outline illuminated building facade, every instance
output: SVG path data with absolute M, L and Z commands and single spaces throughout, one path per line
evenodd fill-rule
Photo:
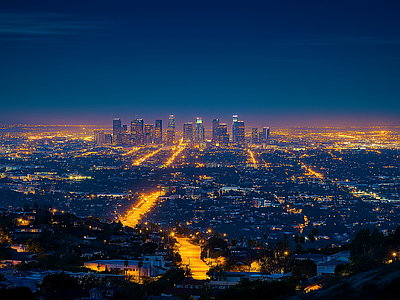
M 251 133 L 251 144 L 255 145 L 258 144 L 258 131 L 257 127 L 253 127 Z
M 267 128 L 265 127 L 263 127 L 260 131 L 258 135 L 258 139 L 260 144 L 265 144 L 267 140 Z
M 237 143 L 238 141 L 238 117 L 237 115 L 233 115 L 232 130 L 232 141 L 233 143 Z
M 192 143 L 193 141 L 193 124 L 192 122 L 188 122 L 183 125 L 183 141 L 186 143 Z
M 106 141 L 105 136 L 106 136 L 103 131 L 95 130 L 94 132 L 95 140 L 95 144 L 97 145 L 101 145 L 106 144 Z
M 166 141 L 166 145 L 169 145 L 170 146 L 174 144 L 175 132 L 175 130 L 171 128 L 167 128 Z
M 175 120 L 174 115 L 169 115 L 168 126 L 168 128 L 173 128 L 175 131 Z
M 237 124 L 237 142 L 235 143 L 244 144 L 245 142 L 245 125 L 244 121 L 238 121 Z
M 167 130 L 166 144 L 168 145 L 172 145 L 174 144 L 175 136 L 175 120 L 174 115 L 169 115 L 168 125 Z
M 121 119 L 119 118 L 114 118 L 113 121 L 113 136 L 116 136 L 121 133 Z
M 113 143 L 116 144 L 117 144 L 119 140 L 118 136 L 120 135 L 122 130 L 121 129 L 121 119 L 119 118 L 114 118 L 113 121 Z
M 155 120 L 154 140 L 154 142 L 157 144 L 162 144 L 162 120 Z
M 131 126 L 132 142 L 136 145 L 142 145 L 144 142 L 144 123 L 143 119 L 137 119 L 131 122 Z
M 203 142 L 204 140 L 204 128 L 202 120 L 202 118 L 198 117 L 196 118 L 195 133 L 195 142 L 198 143 Z
M 220 123 L 219 126 L 219 145 L 222 146 L 228 146 L 229 142 L 229 135 L 227 129 L 227 124 L 225 123 Z
M 219 140 L 219 119 L 213 119 L 212 124 L 212 141 L 214 142 L 218 142 Z
M 153 124 L 145 124 L 144 129 L 144 144 L 152 144 L 153 140 Z

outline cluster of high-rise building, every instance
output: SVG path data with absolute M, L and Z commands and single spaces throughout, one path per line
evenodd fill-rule
M 145 124 L 143 119 L 136 119 L 131 121 L 129 130 L 127 125 L 122 125 L 121 118 L 114 118 L 113 123 L 113 129 L 112 134 L 105 134 L 104 131 L 95 131 L 95 140 L 96 144 L 112 144 L 116 145 L 120 144 L 129 145 L 138 145 L 159 144 L 163 144 L 163 131 L 162 120 L 160 119 L 155 120 L 155 124 Z M 175 122 L 174 115 L 170 115 L 169 119 L 165 144 L 170 145 L 174 144 L 175 130 Z
M 213 119 L 212 124 L 212 136 L 210 141 L 206 141 L 205 128 L 201 117 L 197 117 L 194 125 L 193 122 L 187 122 L 183 124 L 182 137 L 184 143 L 190 144 L 205 145 L 206 142 L 210 142 L 215 145 L 223 146 L 227 146 L 231 143 L 235 145 L 244 145 L 248 144 L 257 145 L 262 145 L 267 143 L 270 131 L 268 127 L 264 127 L 259 130 L 255 127 L 251 129 L 251 136 L 246 138 L 244 121 L 240 121 L 237 115 L 233 115 L 231 137 L 228 132 L 228 125 L 225 123 L 220 123 L 219 119 Z M 155 120 L 155 124 L 145 124 L 143 119 L 136 119 L 131 121 L 129 130 L 127 125 L 122 125 L 120 117 L 113 120 L 113 129 L 112 134 L 106 134 L 102 131 L 95 131 L 95 140 L 96 144 L 133 145 L 163 144 L 168 145 L 173 145 L 175 141 L 176 130 L 175 125 L 175 119 L 174 115 L 170 115 L 168 121 L 168 126 L 164 137 L 163 132 L 162 119 Z

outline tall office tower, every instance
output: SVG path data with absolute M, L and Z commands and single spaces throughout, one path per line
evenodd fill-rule
M 125 133 L 123 134 L 127 133 L 128 129 L 127 130 L 127 125 L 122 125 L 122 133 Z
M 135 145 L 142 145 L 144 142 L 144 123 L 143 119 L 137 119 L 131 122 L 131 128 L 132 140 Z
M 167 145 L 172 145 L 174 144 L 175 134 L 175 120 L 174 115 L 169 115 L 167 131 Z
M 183 128 L 183 141 L 186 143 L 192 143 L 193 141 L 193 123 L 191 122 L 186 122 L 188 123 L 184 123 Z
M 237 143 L 238 142 L 237 138 L 238 122 L 238 117 L 237 115 L 233 115 L 232 130 L 232 141 L 233 143 Z
M 154 133 L 155 143 L 158 144 L 162 144 L 162 120 L 155 120 L 155 128 Z
M 120 143 L 120 135 L 122 131 L 121 126 L 121 122 L 120 118 L 114 118 L 113 121 L 113 144 L 117 144 Z
M 270 134 L 270 129 L 271 128 L 267 127 L 267 132 L 266 136 L 267 142 L 268 142 Z
M 119 118 L 114 118 L 113 121 L 113 136 L 115 137 L 119 134 L 121 133 L 121 119 Z
M 252 129 L 251 127 L 251 142 L 253 145 L 257 145 L 258 143 L 258 131 L 257 127 L 253 127 Z
M 225 123 L 220 123 L 219 126 L 219 145 L 228 146 L 229 142 L 229 136 L 227 128 L 227 124 Z
M 168 128 L 172 128 L 175 129 L 175 120 L 174 115 L 169 115 L 168 126 Z
M 126 133 L 123 133 L 119 135 L 119 142 L 125 145 L 127 145 L 131 144 L 131 135 Z
M 102 145 L 106 143 L 106 138 L 104 132 L 99 130 L 94 130 L 95 140 L 95 144 L 98 145 Z
M 212 124 L 212 141 L 214 142 L 218 142 L 219 140 L 219 119 L 213 119 Z
M 202 118 L 198 117 L 196 118 L 195 133 L 195 142 L 198 143 L 203 142 L 204 140 L 204 128 L 202 120 Z
M 267 127 L 263 127 L 260 131 L 259 133 L 259 137 L 258 142 L 261 144 L 265 144 L 267 140 Z
M 255 127 L 253 127 L 251 133 L 251 144 L 255 145 L 258 144 L 258 129 Z
M 175 132 L 176 131 L 172 128 L 167 128 L 166 141 L 166 145 L 169 145 L 170 146 L 174 144 Z
M 152 144 L 153 140 L 153 124 L 145 124 L 144 131 L 144 144 Z
M 105 144 L 112 144 L 112 135 L 110 134 L 105 134 Z
M 131 142 L 135 145 L 136 145 L 137 135 L 136 130 L 136 126 L 137 120 L 132 120 L 131 123 Z
M 244 121 L 238 121 L 237 124 L 237 140 L 236 142 L 240 144 L 245 144 L 245 125 Z

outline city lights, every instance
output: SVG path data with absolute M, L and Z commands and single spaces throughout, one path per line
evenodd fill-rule
M 139 201 L 136 205 L 129 210 L 121 219 L 121 221 L 124 225 L 132 227 L 136 226 L 144 215 L 156 204 L 158 197 L 159 197 L 165 194 L 165 192 L 161 191 L 157 192 L 156 192 L 146 195 L 144 195 L 140 196 Z
M 151 157 L 155 155 L 163 149 L 161 148 L 158 149 L 150 153 L 143 157 L 136 160 L 133 164 L 134 166 L 138 166 Z

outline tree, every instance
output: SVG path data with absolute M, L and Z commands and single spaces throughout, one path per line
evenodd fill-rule
M 43 248 L 38 241 L 30 239 L 31 240 L 28 240 L 26 245 L 25 247 L 25 251 L 27 252 L 31 252 L 35 253 L 40 254 L 44 253 L 44 249 Z
M 352 272 L 362 272 L 367 271 L 377 266 L 377 264 L 382 263 L 385 258 L 387 254 L 387 242 L 384 236 L 379 230 L 375 228 L 371 234 L 369 228 L 365 228 L 359 230 L 353 239 L 351 243 L 350 256 L 352 263 Z
M 37 299 L 35 295 L 34 295 L 29 287 L 23 287 L 25 286 L 21 287 L 17 287 L 12 289 L 0 289 L 0 299 L 5 300 L 11 300 L 20 299 L 29 300 L 33 300 Z
M 314 235 L 311 233 L 309 233 L 308 236 L 308 238 L 312 244 L 312 248 L 313 248 L 313 244 L 315 239 Z
M 126 276 L 128 265 L 129 267 L 129 261 L 127 258 L 124 262 L 124 272 Z
M 236 247 L 238 243 L 237 239 L 235 238 L 234 237 L 231 241 L 231 245 L 234 247 Z
M 139 275 L 139 284 L 140 282 L 140 278 L 141 274 L 139 273 L 141 273 L 141 269 L 143 266 L 143 261 L 139 261 L 138 263 Z
M 318 234 L 318 229 L 317 228 L 313 228 L 312 230 L 312 234 L 315 236 L 319 235 Z
M 48 275 L 43 278 L 43 281 L 41 287 L 46 291 L 57 291 L 64 292 L 70 289 L 80 288 L 77 279 L 69 275 L 64 273 L 59 273 L 61 274 L 56 274 Z
M 295 260 L 293 264 L 290 268 L 293 275 L 294 276 L 299 278 L 302 277 L 308 278 L 317 275 L 317 265 L 311 260 Z

